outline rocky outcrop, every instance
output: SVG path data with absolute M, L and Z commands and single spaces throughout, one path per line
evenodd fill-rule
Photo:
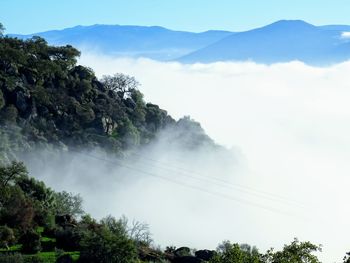
M 112 135 L 114 131 L 115 131 L 118 126 L 112 119 L 113 118 L 107 117 L 103 117 L 101 118 L 101 122 L 103 129 L 104 133 L 108 135 Z

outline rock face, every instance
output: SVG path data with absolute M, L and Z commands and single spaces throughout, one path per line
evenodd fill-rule
M 177 257 L 192 256 L 191 249 L 187 247 L 181 247 L 177 249 L 174 252 L 174 256 Z
M 109 117 L 103 117 L 102 116 L 101 121 L 103 128 L 104 133 L 108 135 L 112 135 L 112 134 L 118 126 L 117 123 L 116 123 Z

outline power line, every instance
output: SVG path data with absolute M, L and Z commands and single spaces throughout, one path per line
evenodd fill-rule
M 228 189 L 236 188 L 236 190 L 267 199 L 274 201 L 278 201 L 291 204 L 289 200 L 283 197 L 263 191 L 258 190 L 237 184 L 233 184 L 227 181 L 217 178 L 207 176 L 185 169 L 173 166 L 172 165 L 173 169 L 169 165 L 166 167 L 158 165 L 157 166 L 163 169 L 172 172 L 176 172 L 179 176 L 178 172 L 181 171 L 181 176 L 185 176 L 196 180 L 209 182 L 221 187 L 230 188 Z M 231 200 L 262 208 L 266 210 L 287 214 L 286 213 L 274 208 L 262 205 L 243 199 L 234 197 L 224 194 L 220 192 L 210 191 L 204 188 L 183 183 L 165 176 L 163 176 L 152 173 L 139 169 L 134 166 L 130 166 L 124 163 L 125 161 L 118 158 L 113 160 L 110 160 L 80 151 L 70 148 L 69 150 L 80 154 L 88 156 L 92 158 L 111 163 L 115 164 L 128 169 L 154 177 L 169 181 L 176 184 L 218 196 Z M 153 162 L 162 163 L 158 161 L 151 158 L 148 158 L 136 153 L 132 153 L 132 154 L 149 160 Z M 174 170 L 175 169 L 179 171 Z
M 235 183 L 235 184 L 225 180 L 216 177 L 212 177 L 201 174 L 197 172 L 170 165 L 165 166 L 161 165 L 166 163 L 135 153 L 131 154 L 137 156 L 142 159 L 140 160 L 145 162 L 144 159 L 161 164 L 156 166 L 161 167 L 159 168 L 172 172 L 176 172 L 177 175 L 184 176 L 197 180 L 215 184 L 215 185 L 229 189 L 233 189 L 242 192 L 259 197 L 271 200 L 272 201 L 276 201 L 291 205 L 297 205 L 302 207 L 306 207 L 298 201 L 291 200 L 283 196 L 256 189 L 250 187 Z
M 250 201 L 240 198 L 238 198 L 218 192 L 214 191 L 210 191 L 204 188 L 196 186 L 183 183 L 176 180 L 174 180 L 168 177 L 159 175 L 136 168 L 119 162 L 114 160 L 110 160 L 100 157 L 87 153 L 83 153 L 83 152 L 71 149 L 71 151 L 73 151 L 79 154 L 87 156 L 94 159 L 106 162 L 117 165 L 136 172 L 148 175 L 149 176 L 161 179 L 184 187 L 189 188 L 203 192 L 212 195 L 233 201 L 247 205 L 252 206 L 272 212 L 290 216 L 294 215 L 293 214 L 268 206 L 263 205 Z

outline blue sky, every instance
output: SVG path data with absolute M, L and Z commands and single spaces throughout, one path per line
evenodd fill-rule
M 156 25 L 162 26 L 172 29 L 192 31 L 196 32 L 211 29 L 221 29 L 235 31 L 240 31 L 262 26 L 281 19 L 301 19 L 317 25 L 330 24 L 350 24 L 350 0 L 344 0 L 224 0 L 0 0 L 0 20 L 7 29 L 6 33 L 29 33 L 81 25 L 101 24 Z

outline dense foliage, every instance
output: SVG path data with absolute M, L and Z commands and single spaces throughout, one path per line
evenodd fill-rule
M 0 37 L 0 123 L 2 127 L 0 132 L 2 152 L 9 154 L 17 150 L 29 149 L 35 145 L 46 145 L 83 147 L 100 147 L 117 152 L 126 148 L 147 143 L 155 136 L 156 132 L 168 125 L 175 124 L 174 120 L 163 110 L 156 105 L 143 102 L 143 96 L 137 88 L 138 84 L 133 78 L 122 74 L 117 74 L 113 76 L 105 76 L 100 82 L 96 77 L 91 69 L 75 64 L 80 52 L 71 46 L 55 47 L 47 45 L 44 39 L 36 37 L 25 41 L 13 38 Z

